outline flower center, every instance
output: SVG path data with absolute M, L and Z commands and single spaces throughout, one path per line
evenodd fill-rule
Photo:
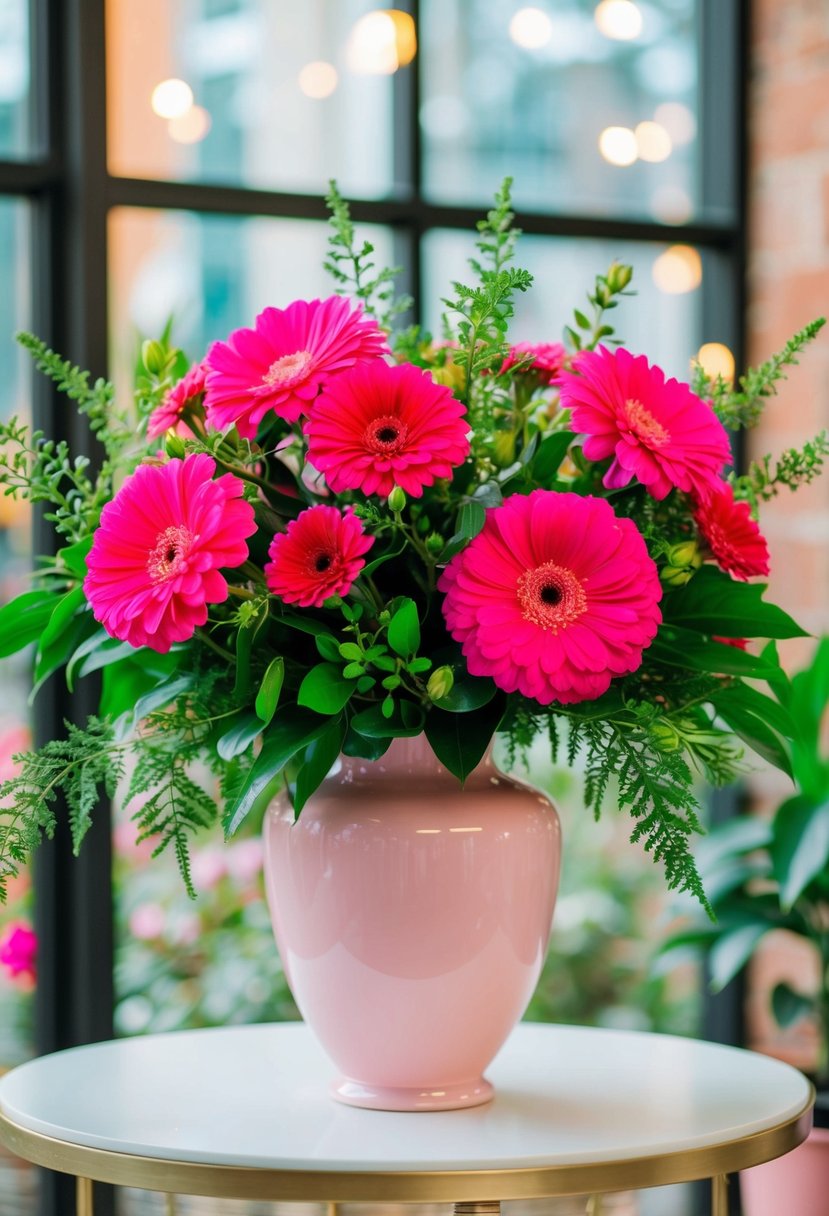
M 624 409 L 625 421 L 628 427 L 640 441 L 650 448 L 660 448 L 670 441 L 670 434 L 648 410 L 638 400 L 626 400 Z
M 318 573 L 322 573 L 329 569 L 332 563 L 332 558 L 330 554 L 324 553 L 319 553 L 314 560 L 314 568 Z
M 543 629 L 555 632 L 573 622 L 587 609 L 587 599 L 582 583 L 573 572 L 550 561 L 532 570 L 528 570 L 521 574 L 517 583 L 518 598 L 524 618 Z
M 147 569 L 153 582 L 158 583 L 166 580 L 179 573 L 188 555 L 195 536 L 185 525 L 169 527 L 157 535 L 155 547 L 148 554 Z
M 291 354 L 282 356 L 272 363 L 262 379 L 263 384 L 272 388 L 283 388 L 292 386 L 305 378 L 313 358 L 311 352 L 307 350 L 300 350 Z
M 364 432 L 364 442 L 369 451 L 386 456 L 394 456 L 404 447 L 408 434 L 408 428 L 397 416 L 385 416 L 373 419 Z

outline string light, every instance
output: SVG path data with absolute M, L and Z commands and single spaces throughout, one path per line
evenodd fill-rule
M 642 14 L 637 5 L 630 0 L 601 0 L 594 12 L 594 20 L 597 27 L 602 34 L 611 39 L 625 41 L 633 40 L 641 33 L 643 22 Z
M 526 7 L 516 11 L 510 22 L 509 33 L 512 40 L 519 47 L 530 50 L 539 49 L 547 44 L 552 39 L 553 27 L 550 17 L 542 9 L 535 7 Z
M 657 107 L 654 114 L 654 119 L 666 129 L 674 146 L 683 146 L 693 141 L 697 132 L 697 122 L 694 114 L 688 106 L 679 102 L 664 102 Z
M 198 105 L 193 105 L 183 114 L 170 119 L 168 123 L 168 133 L 175 142 L 186 144 L 194 144 L 205 138 L 211 128 L 212 122 L 209 112 L 203 107 Z
M 702 278 L 702 263 L 698 250 L 686 245 L 674 245 L 662 253 L 653 263 L 652 272 L 653 281 L 659 290 L 667 294 L 683 294 L 694 290 L 700 285 Z
M 336 68 L 331 64 L 325 61 L 312 61 L 304 66 L 299 73 L 298 80 L 299 87 L 303 94 L 312 99 L 326 99 L 337 89 L 338 75 Z
M 632 130 L 626 127 L 612 126 L 606 128 L 600 133 L 598 144 L 600 153 L 607 162 L 615 166 L 623 167 L 631 165 L 636 161 L 638 154 L 638 148 L 636 136 Z
M 190 86 L 183 80 L 176 78 L 169 78 L 156 85 L 151 94 L 151 107 L 156 115 L 165 119 L 179 119 L 193 106 L 193 92 Z
M 416 29 L 412 16 L 399 10 L 374 10 L 360 18 L 351 30 L 345 52 L 347 65 L 353 73 L 365 75 L 390 75 L 413 60 L 417 49 Z
M 720 375 L 726 383 L 733 383 L 735 372 L 735 361 L 733 353 L 726 345 L 716 342 L 702 344 L 696 356 L 696 362 L 701 365 L 707 376 L 713 379 Z
M 638 154 L 641 159 L 649 162 L 656 163 L 664 161 L 670 156 L 672 149 L 672 143 L 671 138 L 667 131 L 660 123 L 653 121 L 642 121 L 635 127 L 635 132 Z

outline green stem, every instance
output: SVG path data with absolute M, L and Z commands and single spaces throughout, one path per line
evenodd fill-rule
M 235 662 L 234 656 L 227 650 L 219 644 L 215 642 L 206 630 L 197 627 L 195 632 L 201 641 L 226 661 L 232 664 Z

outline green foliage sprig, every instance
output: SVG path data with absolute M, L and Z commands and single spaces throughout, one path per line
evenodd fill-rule
M 326 204 L 331 214 L 329 220 L 331 230 L 324 267 L 335 281 L 337 293 L 351 295 L 364 303 L 367 312 L 374 316 L 381 328 L 390 333 L 396 317 L 410 310 L 414 300 L 407 294 L 396 295 L 395 282 L 403 267 L 377 268 L 374 259 L 375 247 L 368 239 L 358 245 L 349 207 L 332 179 L 326 199 Z
M 829 455 L 829 431 L 823 430 L 813 439 L 808 441 L 800 448 L 789 448 L 775 459 L 770 454 L 758 461 L 752 461 L 746 474 L 739 476 L 733 473 L 730 478 L 737 497 L 748 499 L 753 505 L 773 498 L 784 488 L 794 490 L 815 480 L 820 474 Z

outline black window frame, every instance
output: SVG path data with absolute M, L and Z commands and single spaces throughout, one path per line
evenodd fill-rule
M 32 117 L 44 137 L 41 151 L 24 160 L 0 160 L 0 197 L 25 200 L 31 209 L 33 327 L 50 345 L 97 376 L 108 374 L 107 218 L 112 208 L 125 207 L 244 216 L 323 220 L 327 214 L 322 197 L 241 187 L 111 176 L 107 169 L 105 0 L 32 0 Z M 527 234 L 575 239 L 594 238 L 662 244 L 680 241 L 717 254 L 703 278 L 704 338 L 726 342 L 742 368 L 745 354 L 747 122 L 746 90 L 751 0 L 700 0 L 699 37 L 701 173 L 712 174 L 731 166 L 735 207 L 732 220 L 668 225 L 651 220 L 520 211 L 519 223 Z M 35 1019 L 35 1050 L 44 1053 L 113 1036 L 113 968 L 114 946 L 109 808 L 101 805 L 80 857 L 74 859 L 65 815 L 54 839 L 41 847 L 35 862 L 35 922 L 41 945 Z M 480 209 L 430 202 L 422 193 L 419 56 L 394 79 L 395 133 L 395 179 L 409 184 L 388 199 L 351 201 L 354 220 L 389 226 L 398 240 L 417 314 L 421 298 L 421 238 L 433 228 L 470 231 L 479 217 Z M 94 683 L 71 695 L 54 677 L 35 702 L 35 738 L 39 744 L 61 733 L 64 718 L 83 720 L 96 706 Z M 90 446 L 82 420 L 71 416 L 43 378 L 32 378 L 34 423 L 82 451 Z M 704 1027 L 707 1036 L 734 1043 L 742 1037 L 740 992 L 735 986 L 715 1005 L 709 1004 Z M 46 1176 L 41 1199 L 42 1216 L 68 1216 L 75 1208 L 69 1179 Z M 55 546 L 52 531 L 39 520 L 35 522 L 34 552 L 48 552 Z M 419 0 L 398 0 L 398 6 L 419 17 Z M 716 813 L 734 813 L 732 802 Z

